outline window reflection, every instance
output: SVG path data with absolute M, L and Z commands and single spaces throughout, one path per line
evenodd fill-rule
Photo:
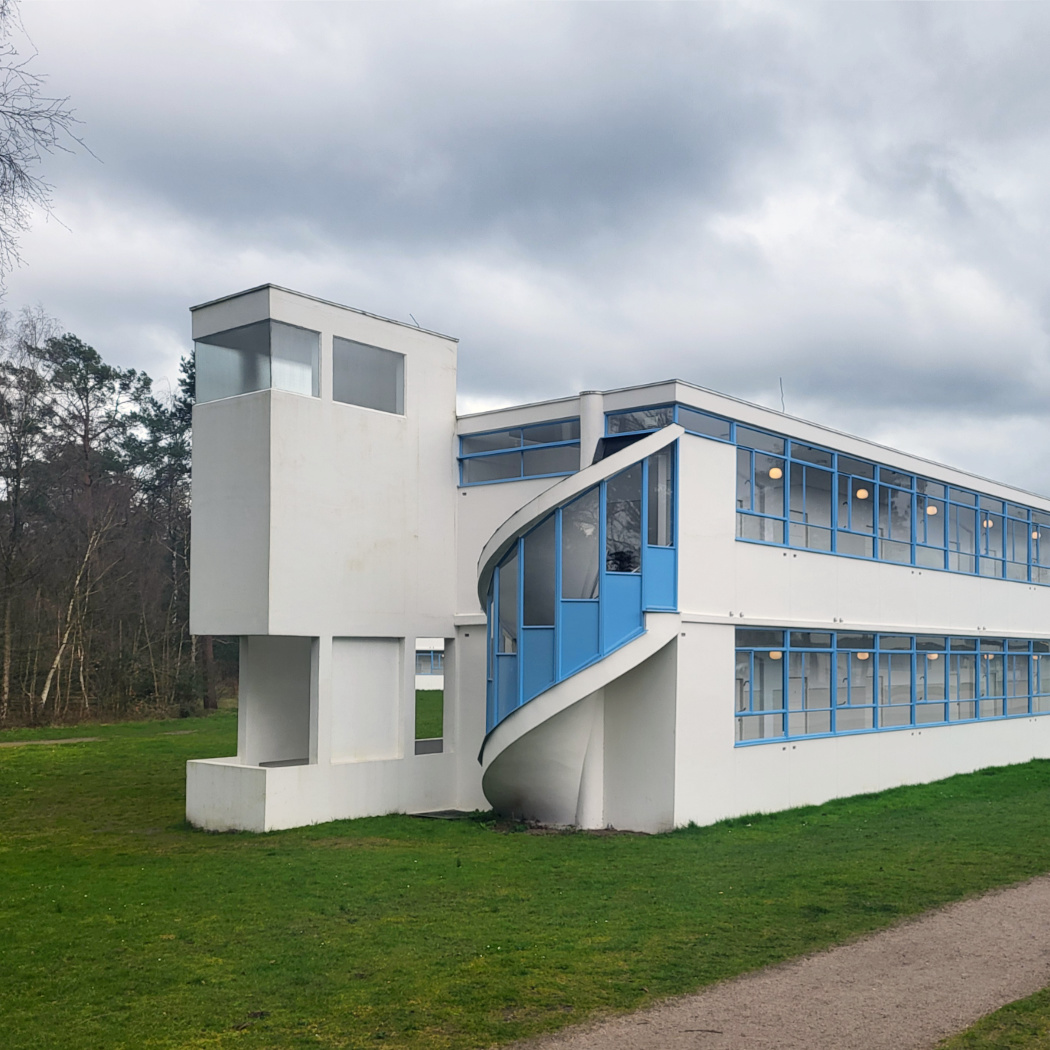
M 499 626 L 497 644 L 499 653 L 516 653 L 518 634 L 518 567 L 517 548 L 499 569 L 499 608 L 498 612 Z
M 266 320 L 200 338 L 195 341 L 196 402 L 204 403 L 268 388 L 278 389 L 315 397 L 319 395 L 319 333 L 273 320 Z
M 528 626 L 555 626 L 555 519 L 552 515 L 526 536 L 523 545 L 523 623 Z
M 638 463 L 607 481 L 606 504 L 606 570 L 610 572 L 636 573 L 641 571 L 641 497 L 642 465 Z
M 671 445 L 649 457 L 648 466 L 648 518 L 647 541 L 651 546 L 672 546 L 674 542 L 674 518 L 675 446 Z
M 587 492 L 562 510 L 562 597 L 568 599 L 594 599 L 598 598 L 599 576 L 599 492 L 597 487 Z

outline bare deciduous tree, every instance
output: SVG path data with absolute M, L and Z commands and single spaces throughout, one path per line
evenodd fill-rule
M 35 210 L 52 214 L 52 187 L 39 172 L 43 156 L 58 151 L 69 152 L 74 145 L 84 145 L 73 131 L 78 123 L 66 97 L 50 97 L 45 92 L 46 77 L 32 68 L 36 52 L 22 56 L 14 40 L 16 33 L 23 32 L 16 0 L 0 0 L 0 278 L 20 261 L 18 246 L 19 235 L 28 228 Z

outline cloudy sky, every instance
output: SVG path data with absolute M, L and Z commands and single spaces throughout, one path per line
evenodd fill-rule
M 673 376 L 779 408 L 782 379 L 787 411 L 1042 492 L 1050 492 L 1050 5 L 569 4 L 99 3 L 24 2 L 22 18 L 52 93 L 70 96 L 90 150 L 47 160 L 58 222 L 40 220 L 21 242 L 25 265 L 8 279 L 7 306 L 39 303 L 114 363 L 146 369 L 163 389 L 188 347 L 188 305 L 270 281 L 460 337 L 461 411 Z

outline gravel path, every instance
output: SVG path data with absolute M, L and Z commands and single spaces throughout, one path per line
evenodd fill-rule
M 564 1032 L 526 1044 L 539 1050 L 705 1050 L 926 1050 L 995 1009 L 1050 984 L 1050 875 L 957 904 L 904 923 L 854 943 L 773 967 L 634 1014 Z

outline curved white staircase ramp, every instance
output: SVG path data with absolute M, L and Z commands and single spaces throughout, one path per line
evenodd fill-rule
M 601 690 L 659 652 L 677 637 L 681 621 L 680 613 L 645 613 L 645 632 L 616 650 L 523 704 L 497 725 L 486 738 L 479 758 L 483 766 L 483 792 L 497 812 L 553 824 L 604 827 L 602 750 L 603 716 Z
M 560 506 L 568 502 L 576 495 L 646 458 L 675 441 L 686 432 L 679 424 L 671 424 L 654 433 L 554 484 L 510 516 L 493 534 L 481 552 L 478 563 L 478 594 L 482 609 L 486 607 L 488 589 L 495 567 L 522 533 L 526 531 Z

